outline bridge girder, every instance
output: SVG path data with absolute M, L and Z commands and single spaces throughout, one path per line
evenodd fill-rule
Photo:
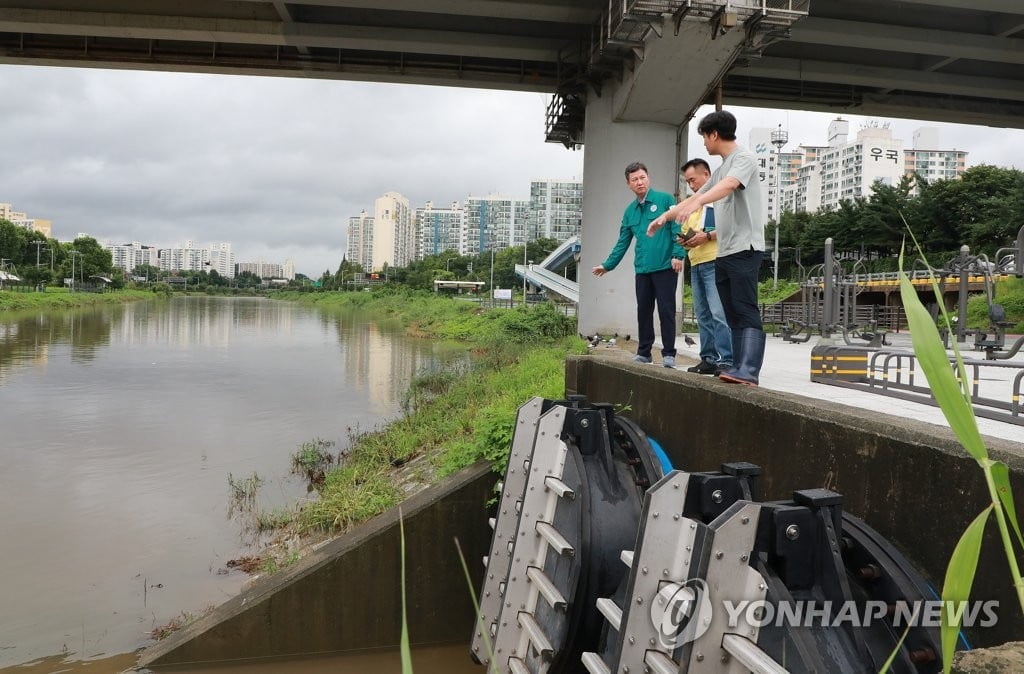
M 595 63 L 593 45 L 609 0 L 160 0 L 144 3 L 127 0 L 0 0 L 0 63 L 122 68 L 367 80 L 599 95 L 602 80 L 626 78 L 643 59 L 643 46 L 604 51 Z M 810 15 L 760 49 L 749 50 L 726 70 L 722 83 L 725 103 L 879 115 L 1024 128 L 1024 2 L 1010 0 L 810 0 Z M 641 42 L 660 41 L 678 17 L 668 16 L 644 28 Z M 688 102 L 678 109 L 678 122 L 684 121 L 696 106 Z M 636 0 L 613 0 L 610 6 L 630 8 Z

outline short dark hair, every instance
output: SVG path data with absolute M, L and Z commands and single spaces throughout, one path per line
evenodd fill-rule
M 691 168 L 702 168 L 710 174 L 711 170 L 710 166 L 707 161 L 701 158 L 695 158 L 688 161 L 681 167 L 680 171 L 684 173 Z
M 625 169 L 625 177 L 628 179 L 631 173 L 633 173 L 642 170 L 646 173 L 649 173 L 648 169 L 643 163 L 639 162 L 631 162 Z
M 720 110 L 708 114 L 701 120 L 698 126 L 698 133 L 703 136 L 716 131 L 721 139 L 729 141 L 735 140 L 735 134 L 737 123 L 735 117 L 730 113 L 724 110 Z

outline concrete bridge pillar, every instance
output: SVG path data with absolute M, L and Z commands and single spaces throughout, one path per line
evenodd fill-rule
M 632 247 L 615 270 L 601 278 L 592 276 L 589 270 L 605 259 L 617 240 L 622 212 L 633 196 L 626 186 L 624 167 L 632 161 L 640 161 L 648 167 L 653 189 L 670 193 L 676 192 L 678 169 L 676 165 L 676 126 L 657 122 L 616 122 L 613 112 L 616 85 L 610 83 L 603 88 L 602 96 L 590 95 L 586 111 L 583 199 L 583 218 L 581 238 L 579 329 L 583 334 L 637 334 Z

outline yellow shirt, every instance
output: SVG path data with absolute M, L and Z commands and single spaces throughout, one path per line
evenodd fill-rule
M 717 256 L 718 246 L 717 240 L 710 240 L 705 243 L 695 248 L 688 249 L 687 254 L 687 258 L 691 266 L 695 266 L 709 261 L 713 261 Z M 681 228 L 682 232 L 693 231 L 703 231 L 712 207 L 707 206 L 703 206 L 700 210 L 690 215 Z M 713 224 L 713 211 L 711 216 Z

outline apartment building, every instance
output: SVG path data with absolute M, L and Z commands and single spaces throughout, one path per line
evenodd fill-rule
M 415 214 L 416 248 L 416 258 L 421 259 L 428 256 L 436 255 L 449 250 L 460 251 L 460 243 L 464 226 L 465 212 L 461 203 L 454 200 L 448 208 L 436 207 L 432 201 L 427 201 L 425 206 L 417 209 Z
M 485 197 L 467 197 L 465 204 L 465 223 L 459 252 L 464 255 L 476 255 L 484 251 L 499 250 L 514 246 L 520 246 L 526 244 L 530 219 L 530 201 L 500 196 L 489 196 Z
M 359 265 L 365 270 L 371 270 L 373 262 L 373 232 L 374 218 L 363 209 L 359 215 L 350 217 L 348 223 L 346 260 Z
M 580 234 L 582 223 L 582 202 L 583 186 L 581 181 L 559 179 L 531 180 L 529 205 L 530 209 L 528 235 L 529 240 L 535 240 L 539 238 L 550 238 L 563 241 Z
M 375 200 L 374 209 L 372 253 L 371 265 L 365 271 L 380 271 L 386 267 L 404 267 L 415 257 L 415 243 L 413 215 L 407 198 L 396 192 L 387 192 Z

